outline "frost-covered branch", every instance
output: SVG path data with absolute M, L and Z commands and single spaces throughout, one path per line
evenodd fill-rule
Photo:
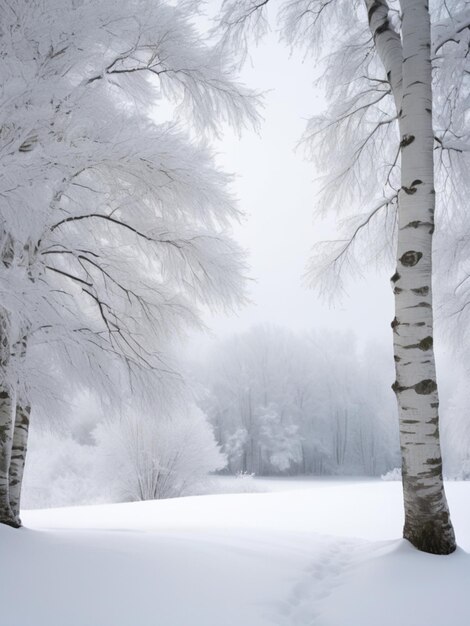
M 307 271 L 306 278 L 309 284 L 318 288 L 324 293 L 331 295 L 337 290 L 343 291 L 344 282 L 348 277 L 355 278 L 361 274 L 361 269 L 373 265 L 379 266 L 380 263 L 392 257 L 397 225 L 397 206 L 398 194 L 396 193 L 375 203 L 369 212 L 363 214 L 359 214 L 343 222 L 343 237 L 330 241 L 320 241 L 314 248 L 313 255 Z
M 175 341 L 191 327 L 202 326 L 201 307 L 234 307 L 244 298 L 244 257 L 230 237 L 230 224 L 240 215 L 228 187 L 232 179 L 216 168 L 207 138 L 228 122 L 238 129 L 257 122 L 256 95 L 237 84 L 229 57 L 218 47 L 207 43 L 191 22 L 195 5 L 188 1 L 174 5 L 162 1 L 78 2 L 71 0 L 32 1 L 7 5 L 1 23 L 2 89 L 0 93 L 0 166 L 2 170 L 0 222 L 0 319 L 6 351 L 2 362 L 0 386 L 8 395 L 3 415 L 9 433 L 12 425 L 8 412 L 21 394 L 21 416 L 26 405 L 50 415 L 55 400 L 65 401 L 74 388 L 89 387 L 118 405 L 124 395 L 137 397 L 143 406 L 169 401 L 183 382 L 173 354 Z M 27 333 L 27 349 L 21 360 L 6 353 Z M 0 492 L 7 477 L 12 432 L 7 436 L 4 473 L 0 477 Z M 10 519 L 7 503 L 1 515 Z

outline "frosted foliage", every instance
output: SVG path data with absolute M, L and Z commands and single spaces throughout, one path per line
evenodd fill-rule
M 248 431 L 244 428 L 237 428 L 234 432 L 226 437 L 224 444 L 224 450 L 228 458 L 233 462 L 240 462 L 241 459 L 248 441 Z
M 335 289 L 341 290 L 346 280 L 379 263 L 392 269 L 396 238 L 396 216 L 398 192 L 401 186 L 398 123 L 391 85 L 395 87 L 393 75 L 388 76 L 371 37 L 364 0 L 288 0 L 284 3 L 224 0 L 220 17 L 220 25 L 225 43 L 234 51 L 242 49 L 242 59 L 250 39 L 261 36 L 276 19 L 281 38 L 289 45 L 303 48 L 307 58 L 313 61 L 312 75 L 327 101 L 324 110 L 309 119 L 301 145 L 314 163 L 320 181 L 320 193 L 314 198 L 317 212 L 336 211 L 339 217 L 337 240 L 319 243 L 314 249 L 308 276 L 311 283 L 328 293 Z M 469 230 L 467 204 L 470 157 L 470 58 L 468 54 L 470 39 L 470 8 L 467 0 L 430 0 L 432 36 L 433 88 L 433 120 L 435 140 L 436 196 L 436 234 L 435 255 L 438 279 L 436 294 L 446 313 L 454 313 L 450 325 L 455 332 L 454 319 L 461 318 L 461 327 L 467 328 L 470 296 L 465 280 L 470 271 L 467 266 Z M 396 0 L 383 3 L 388 12 L 388 21 L 397 37 L 401 36 L 400 3 Z
M 327 333 L 293 334 L 281 328 L 258 327 L 216 346 L 205 367 L 197 366 L 196 375 L 206 391 L 200 402 L 212 422 L 217 440 L 228 457 L 228 469 L 231 473 L 246 472 L 264 475 L 275 474 L 318 474 L 341 473 L 377 475 L 392 468 L 397 462 L 398 448 L 394 399 L 388 381 L 392 379 L 392 372 L 388 372 L 386 351 L 372 347 L 359 356 L 352 336 Z
M 204 483 L 209 472 L 221 469 L 225 466 L 226 460 L 217 447 L 211 428 L 201 411 L 191 405 L 186 411 L 171 415 L 150 418 L 131 416 L 99 425 L 94 433 L 96 440 L 99 454 L 102 460 L 101 475 L 105 484 L 109 484 L 117 500 L 144 500 L 173 497 L 191 494 Z
M 298 432 L 298 426 L 294 424 L 283 424 L 282 416 L 274 403 L 266 407 L 262 406 L 257 408 L 255 418 L 259 428 L 259 444 L 262 455 L 267 457 L 270 463 L 276 470 L 283 471 L 287 470 L 293 462 L 299 462 L 301 457 L 300 450 Z
M 229 235 L 229 223 L 239 215 L 227 187 L 231 179 L 215 167 L 205 136 L 216 133 L 223 122 L 239 127 L 256 121 L 253 105 L 257 99 L 235 83 L 226 55 L 205 43 L 192 23 L 198 3 L 182 2 L 176 6 L 158 1 L 134 0 L 93 2 L 88 0 L 36 0 L 2 4 L 0 47 L 3 80 L 0 91 L 0 157 L 2 205 L 0 223 L 0 293 L 3 310 L 7 312 L 11 345 L 26 332 L 28 339 L 27 356 L 20 361 L 13 353 L 1 376 L 28 396 L 36 410 L 49 409 L 51 399 L 61 401 L 63 385 L 91 386 L 114 398 L 113 390 L 139 386 L 141 398 L 154 401 L 163 394 L 171 395 L 180 382 L 172 355 L 172 340 L 189 326 L 200 325 L 200 307 L 230 307 L 243 298 L 243 255 Z M 171 110 L 170 122 L 158 123 L 154 120 L 167 118 Z
M 90 414 L 80 411 L 72 416 L 71 436 L 60 423 L 53 429 L 36 426 L 33 430 L 25 471 L 23 498 L 23 508 L 37 508 L 165 498 L 210 491 L 211 481 L 207 474 L 224 468 L 226 459 L 216 444 L 211 427 L 202 412 L 187 401 L 188 409 L 168 411 L 163 415 L 133 415 L 112 419 L 103 415 L 97 425 L 90 421 Z
M 385 260 L 391 271 L 396 238 L 396 213 L 400 171 L 397 118 L 389 82 L 371 39 L 363 2 L 309 2 L 302 0 L 286 3 L 283 18 L 284 35 L 291 44 L 301 44 L 313 52 L 323 51 L 322 73 L 317 85 L 323 87 L 327 100 L 325 112 L 310 119 L 304 137 L 305 148 L 324 177 L 318 203 L 318 210 L 336 209 L 343 218 L 339 224 L 341 233 L 337 241 L 318 244 L 309 270 L 312 283 L 329 291 L 335 286 L 341 288 L 346 277 L 357 276 L 362 270 Z M 467 328 L 469 294 L 464 283 L 468 273 L 468 212 L 462 210 L 467 201 L 470 144 L 469 107 L 470 81 L 468 49 L 470 38 L 470 8 L 466 0 L 434 1 L 430 3 L 433 45 L 433 120 L 435 140 L 436 206 L 436 229 L 435 252 L 437 316 L 438 323 L 446 322 L 455 334 L 456 328 Z M 388 2 L 390 22 L 398 34 L 401 28 L 399 2 Z M 343 24 L 347 11 L 348 30 L 338 30 L 338 19 Z
M 108 501 L 110 497 L 107 487 L 96 480 L 96 449 L 88 445 L 82 445 L 69 436 L 63 436 L 50 432 L 35 432 L 31 440 L 25 468 L 25 477 L 22 496 L 22 503 L 24 508 L 45 508 L 72 505 L 91 504 Z
M 401 481 L 402 479 L 402 475 L 401 468 L 397 467 L 396 467 L 381 476 L 382 480 L 387 481 Z
M 455 0 L 449 3 L 434 2 L 437 19 L 434 26 L 435 70 L 439 82 L 434 91 L 436 103 L 434 121 L 436 139 L 437 167 L 440 175 L 437 199 L 445 197 L 438 212 L 438 226 L 436 230 L 435 257 L 440 261 L 436 265 L 436 287 L 438 307 L 438 319 L 460 350 L 468 340 L 470 293 L 468 287 L 468 277 L 470 273 L 468 247 L 470 228 L 467 209 L 470 160 L 470 61 L 468 53 L 470 42 L 470 8 L 468 2 Z

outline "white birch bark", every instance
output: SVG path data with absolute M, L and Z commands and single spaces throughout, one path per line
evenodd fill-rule
M 10 505 L 9 486 L 9 472 L 12 444 L 12 410 L 11 393 L 5 388 L 0 389 L 0 523 L 13 524 L 14 518 Z
M 0 387 L 0 523 L 16 526 L 18 525 L 13 514 L 10 506 L 9 483 L 9 472 L 12 446 L 13 432 L 13 412 L 12 391 L 3 377 Z M 0 366 L 1 370 L 0 375 L 3 375 L 7 363 L 10 346 L 8 333 L 9 329 L 8 317 L 5 312 L 0 311 Z
M 29 402 L 20 390 L 22 386 L 18 382 L 13 409 L 12 444 L 9 468 L 9 498 L 11 510 L 17 525 L 21 527 L 20 510 L 21 492 L 28 442 L 31 407 Z M 20 369 L 23 367 L 26 357 L 29 330 L 27 327 L 22 329 L 19 340 L 14 343 L 11 357 L 16 361 L 16 367 Z M 28 246 L 28 278 L 34 283 L 32 269 L 33 265 L 32 261 L 31 246 Z M 37 250 L 33 249 L 35 255 Z
M 397 111 L 401 109 L 402 89 L 402 65 L 403 57 L 402 46 L 400 36 L 391 26 L 389 19 L 389 8 L 386 0 L 365 0 L 368 15 L 369 25 L 374 40 L 374 44 L 385 70 L 388 81 L 391 87 Z
M 393 387 L 397 397 L 399 410 L 405 514 L 404 536 L 421 550 L 445 555 L 455 550 L 455 539 L 444 490 L 439 436 L 438 395 L 433 346 L 432 275 L 432 244 L 435 202 L 433 152 L 434 140 L 432 120 L 431 43 L 430 18 L 427 0 L 401 0 L 402 13 L 403 79 L 403 95 L 399 118 L 401 157 L 401 188 L 399 198 L 399 227 L 396 274 L 391 278 L 394 285 L 396 317 L 393 322 L 396 381 Z
M 399 195 L 397 269 L 391 280 L 395 296 L 395 316 L 393 323 L 396 380 L 393 386 L 397 399 L 399 413 L 405 516 L 404 537 L 419 549 L 430 553 L 447 554 L 455 550 L 455 539 L 444 490 L 439 436 L 438 395 L 433 345 L 432 275 L 432 244 L 435 202 L 433 150 L 431 51 L 430 17 L 427 0 L 401 0 L 402 18 L 402 38 L 390 26 L 387 1 L 381 0 L 366 0 L 370 26 L 378 54 L 385 68 L 393 93 L 399 122 L 401 163 L 401 189 Z
M 20 511 L 21 489 L 22 485 L 26 456 L 29 430 L 31 407 L 27 404 L 17 402 L 12 444 L 9 473 L 9 493 L 10 507 L 17 524 L 21 526 Z

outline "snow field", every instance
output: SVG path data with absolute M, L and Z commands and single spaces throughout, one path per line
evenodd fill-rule
M 336 480 L 282 481 L 256 480 L 256 487 L 273 489 L 267 493 L 216 495 L 137 503 L 29 511 L 22 513 L 26 528 L 19 531 L 1 527 L 2 559 L 0 590 L 3 612 L 1 626 L 410 626 L 467 626 L 470 621 L 468 594 L 470 580 L 470 529 L 470 483 L 449 482 L 447 491 L 460 548 L 448 558 L 419 553 L 401 539 L 401 485 L 397 482 Z

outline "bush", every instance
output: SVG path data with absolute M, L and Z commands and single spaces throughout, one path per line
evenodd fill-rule
M 193 406 L 175 413 L 171 418 L 126 417 L 119 420 L 103 422 L 96 427 L 89 438 L 80 437 L 80 441 L 75 438 L 51 431 L 32 431 L 25 473 L 22 501 L 23 508 L 41 508 L 173 497 L 207 492 L 210 481 L 207 474 L 225 467 L 226 459 L 217 446 L 211 428 L 202 412 Z
M 207 478 L 208 473 L 221 469 L 226 465 L 226 459 L 217 446 L 211 428 L 202 412 L 193 406 L 166 419 L 150 419 L 131 416 L 99 425 L 94 433 L 101 462 L 101 480 L 109 485 L 116 499 L 129 501 L 165 498 L 189 495 L 201 489 L 201 485 Z
M 381 479 L 385 481 L 401 481 L 402 477 L 401 468 L 397 467 L 394 468 L 381 476 Z

